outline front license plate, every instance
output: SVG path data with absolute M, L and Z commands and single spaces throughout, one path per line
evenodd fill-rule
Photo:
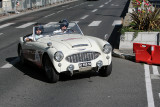
M 90 67 L 91 66 L 91 62 L 87 62 L 83 63 L 79 63 L 79 68 Z

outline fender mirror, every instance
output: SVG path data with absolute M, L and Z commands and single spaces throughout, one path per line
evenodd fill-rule
M 108 41 L 107 40 L 109 39 L 109 35 L 107 33 L 104 37 L 104 40 Z

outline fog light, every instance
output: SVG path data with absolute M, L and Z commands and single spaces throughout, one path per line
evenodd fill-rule
M 101 68 L 103 66 L 103 62 L 100 60 L 95 64 L 99 67 L 97 68 Z
M 72 72 L 74 69 L 74 65 L 70 64 L 72 65 L 70 65 L 67 67 L 68 71 Z
M 60 63 L 58 65 L 60 68 L 62 64 Z

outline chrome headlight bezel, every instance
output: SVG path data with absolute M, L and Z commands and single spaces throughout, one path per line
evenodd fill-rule
M 103 52 L 106 54 L 110 54 L 108 53 L 112 52 L 112 46 L 109 44 L 105 44 L 103 47 Z
M 59 62 L 64 58 L 64 54 L 60 51 L 57 51 L 54 55 L 54 60 L 58 62 Z

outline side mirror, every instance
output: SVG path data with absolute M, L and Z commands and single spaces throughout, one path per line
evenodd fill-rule
M 52 47 L 52 42 L 48 42 L 47 45 L 48 47 L 52 48 L 53 46 Z
M 108 41 L 109 37 L 109 35 L 107 33 L 104 37 L 104 40 Z

